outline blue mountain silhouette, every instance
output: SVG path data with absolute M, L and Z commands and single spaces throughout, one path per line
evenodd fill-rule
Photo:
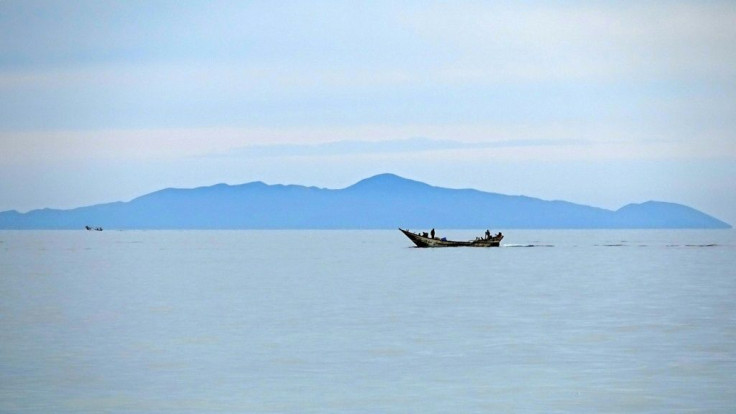
M 453 189 L 443 188 L 389 174 L 380 174 L 343 189 L 329 189 L 292 185 L 269 185 L 259 182 L 236 185 L 221 184 L 190 189 L 164 189 L 124 202 L 101 204 L 67 210 L 43 209 L 23 213 L 8 211 L 0 213 L 0 229 L 75 229 L 90 225 L 114 229 L 391 229 L 399 226 L 411 228 L 547 228 L 731 228 L 729 224 L 692 208 L 679 204 L 651 201 L 640 204 L 631 204 L 615 211 L 561 201 L 549 201 L 523 196 L 512 196 L 467 189 Z

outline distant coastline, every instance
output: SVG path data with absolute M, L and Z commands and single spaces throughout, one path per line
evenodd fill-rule
M 526 196 L 513 196 L 468 189 L 452 189 L 439 187 L 389 174 L 380 174 L 363 180 L 344 189 L 330 189 L 292 185 L 269 185 L 259 182 L 236 185 L 217 184 L 212 186 L 187 189 L 168 188 L 138 197 L 128 202 L 116 202 L 69 209 L 40 209 L 27 212 L 7 211 L 0 213 L 0 229 L 83 229 L 91 223 L 110 229 L 395 229 L 398 225 L 407 228 L 504 229 L 726 229 L 732 225 L 683 204 L 655 201 L 627 205 L 615 211 L 563 201 L 548 201 Z

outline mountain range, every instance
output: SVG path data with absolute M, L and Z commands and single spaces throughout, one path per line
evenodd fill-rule
M 468 189 L 452 189 L 439 187 L 389 174 L 379 174 L 343 189 L 330 189 L 292 185 L 267 185 L 260 181 L 237 185 L 220 184 L 190 189 L 169 188 L 144 195 L 127 202 L 114 202 L 70 209 L 42 209 L 21 213 L 13 210 L 0 213 L 0 229 L 80 229 L 87 225 L 109 229 L 362 229 L 425 228 L 466 229 L 551 228 L 605 229 L 620 228 L 731 228 L 729 224 L 685 205 L 654 201 L 627 205 L 615 211 L 562 201 L 548 201 L 525 196 L 513 196 Z

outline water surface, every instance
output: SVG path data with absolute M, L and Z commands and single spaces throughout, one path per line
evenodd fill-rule
M 522 231 L 507 230 L 503 248 L 416 249 L 399 231 L 0 231 L 0 413 L 317 413 L 434 412 L 731 413 L 736 403 L 736 231 Z M 483 231 L 438 231 L 450 239 L 472 239 Z

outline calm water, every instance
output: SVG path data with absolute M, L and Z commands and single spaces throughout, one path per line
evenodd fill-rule
M 0 232 L 0 412 L 5 413 L 513 413 L 733 413 L 736 406 L 736 231 L 518 231 L 508 230 L 504 248 L 416 249 L 399 231 L 49 231 Z M 481 232 L 439 231 L 439 235 L 468 240 Z

